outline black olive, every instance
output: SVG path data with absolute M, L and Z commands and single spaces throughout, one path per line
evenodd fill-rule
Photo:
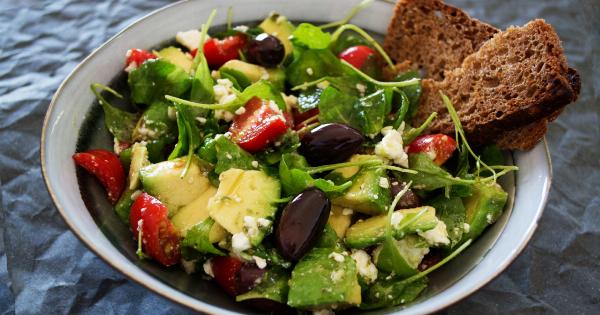
M 285 49 L 280 40 L 276 37 L 265 33 L 262 33 L 249 41 L 247 48 L 247 57 L 249 61 L 266 67 L 272 67 L 276 66 L 282 62 L 285 56 Z
M 261 269 L 253 264 L 244 263 L 241 268 L 238 272 L 236 276 L 236 290 L 238 295 L 251 291 L 258 283 L 258 279 L 262 279 L 267 269 Z
M 300 146 L 297 151 L 306 158 L 309 164 L 316 166 L 342 162 L 347 160 L 360 149 L 364 139 L 360 132 L 352 128 L 342 124 L 334 123 L 330 123 L 316 127 L 302 137 Z
M 307 252 L 313 247 L 322 233 L 329 217 L 331 207 L 331 203 L 324 193 L 320 190 L 315 188 L 308 188 L 293 199 L 283 210 L 277 225 L 275 234 L 276 246 L 283 257 L 291 261 L 297 261 Z
M 401 197 L 395 209 L 405 209 L 418 207 L 421 205 L 420 198 L 409 188 L 406 193 Z M 394 179 L 391 183 L 391 195 L 392 199 L 401 191 L 405 188 L 405 183 L 399 181 Z

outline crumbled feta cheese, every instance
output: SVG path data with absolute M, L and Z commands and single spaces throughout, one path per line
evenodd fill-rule
M 335 282 L 339 282 L 343 278 L 345 271 L 341 269 L 339 270 L 335 270 L 331 272 L 330 276 L 331 280 L 335 283 Z
M 463 229 L 465 233 L 469 233 L 470 229 L 470 225 L 468 223 L 464 223 L 463 225 Z
M 258 161 L 252 161 L 251 163 L 252 167 L 257 168 L 258 168 L 259 165 Z
M 172 106 L 169 106 L 167 110 L 168 118 L 171 120 L 176 120 L 177 118 L 177 113 L 176 109 Z
M 307 67 L 309 68 L 306 68 L 306 73 L 311 76 L 315 73 L 314 72 L 312 68 L 311 67 Z
M 226 158 L 230 160 L 233 159 L 232 155 L 230 153 L 226 153 Z
M 236 115 L 241 115 L 245 113 L 246 111 L 245 107 L 239 107 L 235 112 Z
M 204 272 L 209 276 L 214 278 L 214 275 L 212 267 L 212 259 L 208 259 L 205 263 L 204 261 L 203 268 Z
M 135 191 L 131 194 L 130 199 L 133 200 L 137 199 L 142 192 L 141 190 L 137 190 Z
M 341 254 L 336 252 L 332 252 L 328 257 L 333 259 L 338 262 L 343 262 L 344 260 L 344 256 Z
M 257 222 L 260 227 L 267 228 L 271 226 L 272 222 L 272 221 L 269 220 L 264 218 L 258 218 Z
M 182 258 L 180 262 L 182 267 L 187 274 L 191 274 L 195 272 L 195 268 L 196 262 L 198 260 L 186 260 Z
M 439 220 L 437 224 L 433 229 L 423 232 L 418 232 L 418 234 L 426 240 L 429 245 L 435 246 L 442 245 L 446 245 L 450 243 L 445 223 L 443 221 Z
M 113 139 L 114 144 L 113 147 L 114 153 L 119 156 L 122 151 L 122 147 L 120 142 L 116 137 L 114 138 Z
M 267 265 L 267 264 L 266 260 L 260 257 L 256 256 L 252 256 L 256 264 L 260 269 L 264 269 Z
M 257 237 L 260 231 L 259 224 L 257 218 L 249 216 L 245 216 L 243 220 L 244 220 L 244 227 L 247 232 L 247 235 L 251 238 Z
M 233 27 L 233 30 L 240 32 L 245 33 L 248 31 L 249 27 L 245 25 L 240 25 Z
M 216 80 L 220 79 L 220 72 L 219 72 L 216 70 L 212 70 L 211 73 L 211 77 Z
M 391 225 L 394 226 L 398 226 L 404 217 L 405 216 L 401 213 L 396 211 L 397 212 L 393 212 L 391 218 Z
M 386 189 L 390 187 L 389 181 L 387 177 L 380 177 L 379 180 L 379 186 L 382 188 Z
M 397 130 L 390 126 L 382 128 L 381 132 L 384 136 L 382 140 L 375 147 L 375 154 L 384 158 L 391 160 L 396 164 L 404 167 L 408 167 L 408 155 L 404 150 L 402 137 L 402 133 L 403 125 Z
M 143 122 L 139 128 L 137 128 L 137 132 L 143 139 L 154 138 L 156 134 L 157 131 L 149 128 L 147 127 L 146 122 Z
M 252 247 L 251 246 L 251 245 L 247 235 L 242 232 L 241 232 L 234 234 L 232 237 L 232 251 L 236 253 L 239 253 Z
M 282 93 L 287 108 L 289 112 L 293 108 L 297 108 L 298 106 L 298 100 L 296 96 L 292 95 L 286 95 Z
M 123 70 L 128 73 L 129 73 L 138 68 L 137 62 L 133 61 L 132 62 L 128 64 L 126 68 Z M 127 52 L 130 53 L 130 51 Z
M 223 99 L 229 95 L 235 95 L 234 91 L 233 90 L 233 83 L 228 79 L 217 79 L 217 84 L 213 86 L 213 90 L 215 94 L 215 97 L 219 104 L 224 104 Z
M 493 219 L 492 214 L 487 214 L 486 216 L 486 220 L 488 224 L 492 224 L 493 223 Z
M 342 211 L 342 214 L 346 216 L 351 215 L 353 214 L 353 210 L 348 208 L 344 208 Z
M 335 314 L 332 310 L 328 309 L 320 309 L 318 310 L 313 310 L 313 315 L 333 315 Z
M 260 79 L 263 80 L 269 80 L 270 76 L 267 70 L 263 69 L 262 70 L 261 68 L 262 72 Z
M 371 260 L 371 257 L 363 250 L 354 250 L 350 256 L 355 260 L 359 274 L 364 277 L 367 282 L 370 283 L 376 280 L 378 275 L 378 271 L 376 267 Z
M 207 122 L 207 119 L 203 117 L 196 117 L 196 119 L 199 123 L 203 125 L 204 124 Z
M 219 120 L 223 120 L 227 122 L 232 121 L 234 118 L 234 114 L 226 110 L 215 110 L 214 113 L 214 117 Z
M 177 32 L 175 38 L 178 43 L 185 47 L 189 50 L 192 51 L 198 48 L 201 38 L 201 32 L 195 29 L 190 30 L 181 32 Z
M 366 91 L 366 86 L 364 84 L 358 83 L 357 83 L 355 87 L 356 87 L 356 88 L 359 92 L 361 96 L 364 96 Z
M 326 80 L 325 81 L 319 82 L 317 85 L 317 86 L 319 89 L 323 89 L 327 88 L 330 84 L 330 82 Z

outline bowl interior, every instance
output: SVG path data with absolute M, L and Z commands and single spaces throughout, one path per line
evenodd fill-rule
M 234 9 L 234 21 L 238 24 L 259 19 L 274 10 L 298 21 L 331 21 L 341 19 L 351 6 L 347 1 L 301 1 L 290 3 L 279 1 L 221 1 L 217 4 L 207 1 L 193 1 L 180 3 L 164 8 L 137 22 L 102 46 L 76 68 L 60 87 L 47 114 L 42 137 L 42 165 L 47 186 L 59 210 L 71 228 L 90 248 L 114 267 L 145 286 L 173 300 L 195 309 L 211 313 L 236 312 L 248 314 L 250 310 L 233 301 L 211 282 L 204 279 L 198 274 L 189 276 L 178 268 L 166 269 L 150 261 L 140 261 L 135 254 L 136 245 L 127 226 L 120 222 L 106 199 L 104 190 L 92 177 L 74 167 L 70 157 L 74 152 L 94 148 L 112 148 L 111 139 L 104 126 L 102 111 L 89 90 L 89 85 L 94 82 L 116 86 L 125 85 L 125 78 L 122 71 L 123 55 L 131 47 L 148 48 L 172 39 L 176 32 L 199 27 L 213 7 L 220 11 L 214 24 L 225 24 L 225 10 L 231 5 Z M 521 168 L 519 173 L 502 178 L 501 183 L 509 193 L 509 201 L 502 217 L 461 255 L 443 268 L 432 274 L 429 289 L 411 305 L 370 312 L 380 314 L 397 311 L 408 314 L 432 312 L 455 302 L 488 282 L 509 264 L 525 245 L 533 232 L 538 218 L 542 211 L 550 181 L 549 160 L 545 146 L 541 144 L 531 151 L 507 156 Z M 375 34 L 384 34 L 392 11 L 392 5 L 383 1 L 377 1 L 353 19 L 354 23 Z

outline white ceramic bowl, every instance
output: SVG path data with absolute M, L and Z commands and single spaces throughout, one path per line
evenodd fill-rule
M 79 136 L 91 138 L 99 145 L 109 147 L 108 135 L 101 123 L 92 124 L 85 133 L 80 131 L 88 114 L 99 111 L 89 87 L 94 82 L 107 84 L 123 70 L 123 58 L 128 48 L 148 48 L 173 38 L 177 31 L 199 28 L 213 8 L 219 9 L 214 25 L 225 24 L 227 7 L 234 7 L 234 22 L 240 23 L 260 20 L 273 10 L 281 13 L 296 21 L 332 21 L 341 19 L 357 1 L 337 0 L 304 0 L 292 1 L 268 0 L 220 1 L 199 1 L 179 2 L 156 11 L 134 23 L 112 38 L 86 58 L 63 82 L 53 98 L 45 118 L 41 142 L 41 162 L 46 185 L 60 213 L 73 232 L 94 252 L 115 268 L 133 280 L 161 295 L 197 311 L 222 314 L 251 313 L 252 311 L 231 300 L 211 283 L 175 270 L 166 270 L 151 262 L 139 262 L 134 254 L 135 247 L 127 228 L 117 220 L 106 201 L 99 198 L 86 199 L 87 207 L 81 194 L 102 194 L 100 186 L 91 180 L 82 182 L 81 191 L 71 157 L 76 150 Z M 551 165 L 545 141 L 530 151 L 513 153 L 511 157 L 521 170 L 503 179 L 502 183 L 510 194 L 509 202 L 503 216 L 460 256 L 440 270 L 432 274 L 429 288 L 418 300 L 409 305 L 375 311 L 370 313 L 422 314 L 437 311 L 458 301 L 485 285 L 506 268 L 523 249 L 531 237 L 544 208 L 551 181 Z M 355 17 L 352 22 L 373 33 L 384 34 L 394 5 L 384 1 L 376 1 Z

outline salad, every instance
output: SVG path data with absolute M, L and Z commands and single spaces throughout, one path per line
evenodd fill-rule
M 132 49 L 126 52 L 127 91 L 118 91 L 96 83 L 91 88 L 104 112 L 105 125 L 114 138 L 113 150 L 97 149 L 73 154 L 74 163 L 96 176 L 105 189 L 117 216 L 132 229 L 139 259 L 148 259 L 172 269 L 178 264 L 189 273 L 204 273 L 237 301 L 267 311 L 309 310 L 324 313 L 348 308 L 373 309 L 410 303 L 427 288 L 427 275 L 457 256 L 501 215 L 508 195 L 495 180 L 517 167 L 503 165 L 503 153 L 494 146 L 471 148 L 452 105 L 446 95 L 441 95 L 455 124 L 455 135 L 423 134 L 437 114 L 418 127 L 411 124 L 421 93 L 419 71 L 399 73 L 381 46 L 363 29 L 348 23 L 360 6 L 341 21 L 320 25 L 290 22 L 285 16 L 273 12 L 256 26 L 233 25 L 230 18 L 225 30 L 210 31 L 215 11 L 201 29 L 176 33 L 176 44 L 156 50 Z M 123 98 L 135 111 L 111 105 Z

